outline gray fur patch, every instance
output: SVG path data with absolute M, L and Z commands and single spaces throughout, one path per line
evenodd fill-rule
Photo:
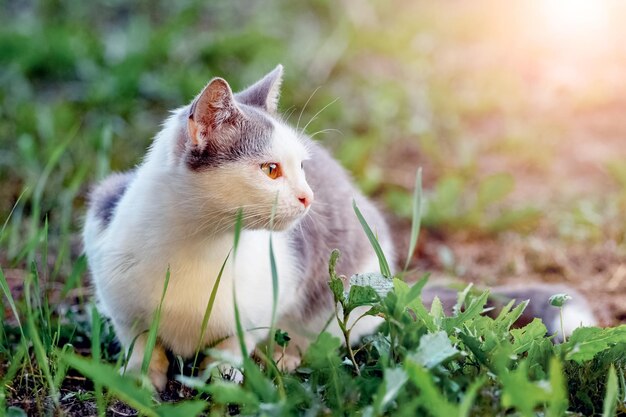
M 259 110 L 244 104 L 237 104 L 240 112 L 228 120 L 224 121 L 224 126 L 216 133 L 210 136 L 201 144 L 193 144 L 190 140 L 186 140 L 186 146 L 183 157 L 187 166 L 195 172 L 218 167 L 226 163 L 248 158 L 255 158 L 264 154 L 270 146 L 274 129 L 271 120 Z
M 389 238 L 389 231 L 382 216 L 372 203 L 361 195 L 352 184 L 345 170 L 322 147 L 311 141 L 309 145 L 311 159 L 304 162 L 304 168 L 307 180 L 314 193 L 315 197 L 308 215 L 290 232 L 294 250 L 299 256 L 302 272 L 302 283 L 299 289 L 299 298 L 305 301 L 292 315 L 294 319 L 307 320 L 320 314 L 326 314 L 332 307 L 333 299 L 328 284 L 328 262 L 333 249 L 339 249 L 341 253 L 337 266 L 337 273 L 348 276 L 356 273 L 369 272 L 359 270 L 367 260 L 376 256 L 352 208 L 352 199 L 355 198 L 358 206 L 371 227 L 382 238 Z M 394 263 L 394 259 L 389 259 L 390 263 Z
M 104 227 L 108 226 L 114 214 L 115 209 L 130 183 L 135 176 L 135 171 L 124 173 L 120 173 L 112 174 L 100 183 L 94 189 L 91 193 L 89 198 L 91 207 L 94 211 L 96 216 L 102 223 Z

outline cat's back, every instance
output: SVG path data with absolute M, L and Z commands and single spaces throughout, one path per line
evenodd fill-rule
M 108 176 L 94 187 L 91 191 L 88 198 L 88 208 L 85 221 L 84 235 L 84 239 L 87 251 L 90 245 L 94 243 L 111 222 L 114 216 L 120 201 L 126 192 L 130 184 L 136 175 L 135 170 L 123 173 L 115 173 Z

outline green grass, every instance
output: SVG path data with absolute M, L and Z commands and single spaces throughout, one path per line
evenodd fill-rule
M 246 382 L 241 386 L 214 378 L 209 383 L 199 378 L 183 363 L 174 403 L 156 401 L 151 391 L 131 377 L 118 374 L 124 362 L 110 325 L 98 315 L 89 301 L 86 258 L 80 254 L 79 236 L 89 185 L 111 173 L 137 164 L 169 109 L 188 103 L 213 75 L 225 76 L 237 91 L 281 62 L 286 68 L 281 105 L 287 119 L 330 147 L 364 191 L 382 201 L 399 218 L 414 222 L 407 230 L 409 260 L 417 251 L 420 228 L 437 236 L 459 235 L 493 239 L 502 234 L 545 233 L 562 241 L 588 245 L 609 242 L 623 251 L 626 244 L 626 181 L 623 157 L 605 162 L 607 190 L 574 198 L 565 193 L 570 181 L 548 202 L 515 195 L 534 176 L 549 178 L 563 148 L 561 144 L 590 112 L 608 110 L 619 97 L 598 71 L 590 83 L 556 95 L 547 110 L 532 92 L 551 89 L 535 71 L 543 65 L 540 51 L 529 48 L 518 66 L 510 61 L 508 40 L 493 25 L 508 24 L 506 7 L 448 6 L 401 0 L 392 7 L 383 2 L 341 3 L 324 0 L 302 3 L 285 1 L 216 3 L 193 0 L 144 2 L 99 1 L 79 3 L 56 0 L 6 4 L 0 19 L 0 273 L 2 327 L 0 339 L 0 415 L 53 415 L 64 410 L 70 415 L 132 413 L 122 402 L 144 415 L 190 416 L 205 413 L 349 415 L 563 415 L 565 409 L 576 415 L 612 415 L 626 412 L 625 328 L 579 330 L 564 344 L 553 345 L 539 321 L 520 329 L 509 328 L 524 306 L 508 306 L 495 320 L 482 314 L 486 296 L 463 290 L 453 316 L 447 316 L 436 300 L 429 310 L 418 300 L 425 279 L 412 286 L 396 278 L 379 250 L 382 275 L 355 275 L 348 290 L 333 286 L 344 336 L 349 338 L 348 317 L 356 306 L 371 306 L 370 314 L 382 315 L 386 324 L 356 347 L 347 349 L 339 340 L 323 332 L 305 354 L 303 366 L 293 374 L 280 373 L 268 354 L 260 365 L 245 359 Z M 218 283 L 205 310 L 203 329 L 208 322 Z M 288 336 L 276 328 L 276 344 L 288 344 Z M 366 237 L 376 246 L 376 232 L 369 230 Z

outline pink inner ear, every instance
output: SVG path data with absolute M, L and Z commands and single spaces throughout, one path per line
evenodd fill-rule
M 193 143 L 198 144 L 213 131 L 219 130 L 221 126 L 234 120 L 239 111 L 235 103 L 233 94 L 227 82 L 220 78 L 215 78 L 207 85 L 201 93 L 191 105 L 188 123 L 188 131 Z
M 196 122 L 193 119 L 193 115 L 189 115 L 191 116 L 188 119 L 188 132 L 192 142 L 197 146 L 199 142 L 197 136 L 198 130 Z

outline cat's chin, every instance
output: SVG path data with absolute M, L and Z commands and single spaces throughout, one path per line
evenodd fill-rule
M 269 222 L 261 227 L 253 225 L 254 223 L 250 225 L 244 225 L 245 228 L 251 230 L 262 230 L 275 231 L 279 232 L 286 231 L 292 228 L 299 223 L 303 216 L 297 216 L 299 217 L 280 218 L 274 219 L 273 223 L 270 227 Z

